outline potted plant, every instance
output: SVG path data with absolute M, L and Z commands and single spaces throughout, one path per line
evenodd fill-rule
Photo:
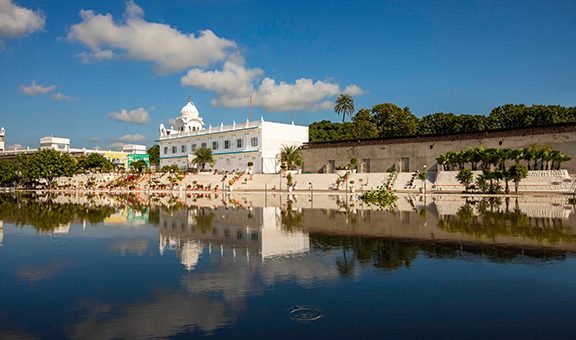
M 228 186 L 229 191 L 233 191 L 233 188 L 234 180 L 229 180 L 229 188 Z
M 350 186 L 349 187 L 351 193 L 355 193 L 355 189 L 354 182 L 355 184 L 354 180 L 350 180 L 352 181 L 349 181 Z
M 351 158 L 350 162 L 350 166 L 352 173 L 356 173 L 357 171 L 357 162 L 358 162 L 356 158 Z
M 248 174 L 252 174 L 252 166 L 255 164 L 251 161 L 250 160 L 247 164 L 248 168 Z

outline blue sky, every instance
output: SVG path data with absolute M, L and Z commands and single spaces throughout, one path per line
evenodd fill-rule
M 323 119 L 340 120 L 330 107 L 338 93 L 352 93 L 358 109 L 385 102 L 410 107 L 418 117 L 434 112 L 487 113 L 496 106 L 508 103 L 576 105 L 576 1 L 274 1 L 210 0 L 118 1 L 0 0 L 0 125 L 7 129 L 7 145 L 36 145 L 41 135 L 70 136 L 73 147 L 109 147 L 131 142 L 152 145 L 159 123 L 176 117 L 190 95 L 207 124 L 217 125 L 246 120 L 250 92 L 254 93 L 254 116 L 276 121 L 304 124 Z

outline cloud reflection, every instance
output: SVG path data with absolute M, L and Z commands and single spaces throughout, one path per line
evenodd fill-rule
M 164 292 L 156 295 L 154 301 L 128 304 L 121 315 L 117 317 L 111 316 L 117 314 L 114 310 L 105 314 L 101 313 L 102 309 L 98 306 L 93 308 L 92 313 L 87 320 L 71 328 L 68 335 L 73 339 L 109 339 L 116 338 L 137 339 L 153 337 L 169 337 L 184 331 L 188 332 L 199 330 L 204 333 L 210 334 L 220 327 L 232 321 L 232 317 L 228 316 L 226 307 L 224 303 L 201 297 L 192 297 L 177 293 L 169 292 Z

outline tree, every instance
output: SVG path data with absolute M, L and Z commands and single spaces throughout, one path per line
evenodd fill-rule
M 158 166 L 160 162 L 160 146 L 157 144 L 148 149 L 147 152 L 149 156 L 149 160 L 151 166 L 152 165 Z
M 351 115 L 355 110 L 354 101 L 352 97 L 348 94 L 340 94 L 336 100 L 334 109 L 336 113 L 341 114 L 342 114 L 342 122 L 344 123 L 346 115 Z
M 197 166 L 200 170 L 204 170 L 206 164 L 209 164 L 214 167 L 215 161 L 213 158 L 212 149 L 205 147 L 200 147 L 195 150 L 194 154 L 195 158 L 191 161 L 191 164 Z
M 383 104 L 378 104 L 373 106 L 371 111 L 373 115 L 374 122 L 379 130 L 380 137 L 407 136 L 416 134 L 418 126 L 418 121 L 417 117 L 413 115 L 408 107 L 402 108 L 390 103 L 385 103 Z
M 420 120 L 418 124 L 418 134 L 446 134 L 453 133 L 461 131 L 460 124 L 459 120 L 457 116 L 451 113 L 446 113 L 441 112 L 423 116 Z
M 465 186 L 465 191 L 468 192 L 470 187 L 470 185 L 474 180 L 474 176 L 471 170 L 469 169 L 461 169 L 458 173 L 456 177 L 459 183 Z
M 138 160 L 131 163 L 131 168 L 136 170 L 139 172 L 141 172 L 144 171 L 142 170 L 147 168 L 147 165 L 145 161 L 143 160 Z
M 514 182 L 515 186 L 515 192 L 517 195 L 520 181 L 525 178 L 526 178 L 528 174 L 528 170 L 526 166 L 522 164 L 513 164 L 508 171 L 508 178 Z
M 361 109 L 352 117 L 353 125 L 353 139 L 363 139 L 378 138 L 378 129 L 376 125 L 372 120 L 372 116 L 369 110 L 365 109 Z
M 300 153 L 300 149 L 294 145 L 283 145 L 279 155 L 280 163 L 285 166 L 287 170 L 292 170 L 296 168 L 297 163 L 302 164 L 302 158 Z
M 91 170 L 95 170 L 99 169 L 100 170 L 107 171 L 113 168 L 113 164 L 107 158 L 100 154 L 96 153 L 92 153 L 87 156 L 82 156 L 78 161 L 78 170 L 82 170 L 86 171 Z
M 0 160 L 0 187 L 8 187 L 14 185 L 18 180 L 17 171 L 17 167 L 15 162 L 4 160 Z
M 342 132 L 343 128 L 343 124 L 336 123 L 326 120 L 322 120 L 324 121 L 315 122 L 309 125 L 309 136 L 310 142 L 324 142 L 335 141 L 344 139 L 344 133 Z
M 29 184 L 47 184 L 50 188 L 53 179 L 61 176 L 70 177 L 76 172 L 77 164 L 71 157 L 69 154 L 60 152 L 52 149 L 45 149 L 34 153 L 24 160 L 24 162 L 22 170 L 25 178 Z

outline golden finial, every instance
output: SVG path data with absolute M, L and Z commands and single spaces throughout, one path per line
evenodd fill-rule
M 188 101 L 190 104 L 191 99 L 190 101 L 190 95 L 188 95 Z

